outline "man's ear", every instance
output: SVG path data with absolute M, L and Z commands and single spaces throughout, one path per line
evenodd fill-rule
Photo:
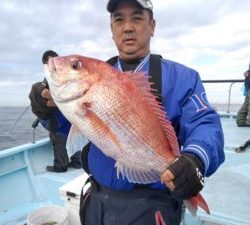
M 112 22 L 110 22 L 110 27 L 112 35 L 112 39 L 114 39 L 113 34 L 113 29 Z
M 150 23 L 151 25 L 151 37 L 155 36 L 154 35 L 156 24 L 156 23 L 155 19 L 152 19 Z

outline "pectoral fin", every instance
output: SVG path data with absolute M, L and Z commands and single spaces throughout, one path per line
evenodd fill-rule
M 66 145 L 67 153 L 69 157 L 73 155 L 75 153 L 80 150 L 89 142 L 87 138 L 83 135 L 81 133 L 76 127 L 72 125 L 69 132 Z

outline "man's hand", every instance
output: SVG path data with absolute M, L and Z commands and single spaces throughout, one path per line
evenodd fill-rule
M 34 84 L 33 83 L 29 96 L 31 103 L 31 107 L 33 112 L 38 118 L 43 119 L 49 119 L 51 115 L 52 106 L 56 106 L 55 105 L 50 95 L 49 91 L 46 86 L 46 83 L 44 82 L 38 82 Z
M 56 105 L 53 100 L 50 93 L 49 89 L 46 88 L 42 90 L 44 91 L 41 92 L 41 96 L 46 99 L 47 99 L 47 101 L 46 105 L 49 107 L 56 107 Z
M 182 200 L 187 199 L 198 194 L 202 189 L 204 185 L 204 179 L 202 173 L 202 164 L 198 158 L 194 155 L 190 153 L 183 153 L 180 157 L 175 160 L 161 176 L 161 180 L 171 191 L 173 196 L 177 198 Z

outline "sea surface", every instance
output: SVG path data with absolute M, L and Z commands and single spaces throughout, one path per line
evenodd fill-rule
M 23 107 L 0 107 L 0 150 L 1 150 L 17 146 L 23 144 L 32 143 L 33 132 L 32 123 L 37 117 L 32 113 L 31 108 Z M 37 140 L 48 137 L 48 132 L 39 124 L 35 130 L 35 140 Z M 24 113 L 21 119 L 20 117 L 22 113 Z

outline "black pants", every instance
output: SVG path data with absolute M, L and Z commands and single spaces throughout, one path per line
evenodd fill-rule
M 179 225 L 181 221 L 182 207 L 182 202 L 180 202 L 170 196 L 168 191 L 158 190 L 145 188 L 138 188 L 127 191 L 117 191 L 109 189 L 100 186 L 98 189 L 90 191 L 89 198 L 85 201 L 85 205 L 83 205 L 83 197 L 81 200 L 80 214 L 82 225 L 155 225 L 155 212 L 160 210 L 167 225 Z
M 67 168 L 67 167 L 69 160 L 67 153 L 66 146 L 67 136 L 63 135 L 59 135 L 55 133 L 51 132 L 50 133 L 50 140 L 52 144 L 53 148 L 54 158 L 54 166 L 58 168 L 63 169 Z

